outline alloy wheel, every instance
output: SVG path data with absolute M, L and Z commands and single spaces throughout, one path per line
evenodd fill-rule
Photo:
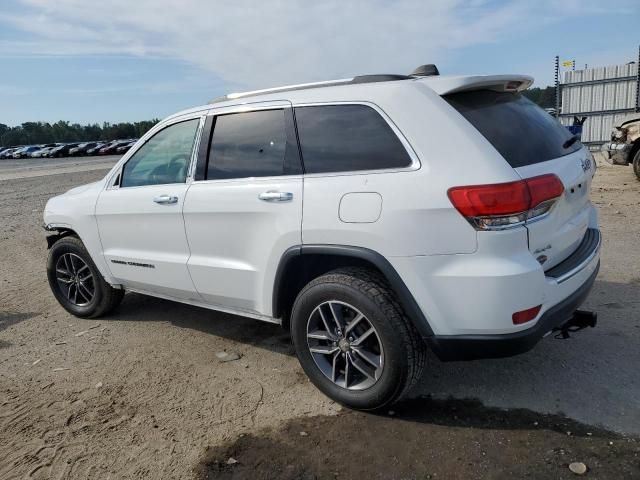
M 341 301 L 327 301 L 316 307 L 311 314 L 307 323 L 307 342 L 309 350 L 317 366 L 327 378 L 340 387 L 350 390 L 363 390 L 375 384 L 381 376 L 384 365 L 384 354 L 382 344 L 374 326 L 365 316 L 353 306 Z
M 78 255 L 71 253 L 65 253 L 59 257 L 56 263 L 56 279 L 63 293 L 69 302 L 77 306 L 86 306 L 91 302 L 95 295 L 95 285 L 93 275 L 87 263 Z

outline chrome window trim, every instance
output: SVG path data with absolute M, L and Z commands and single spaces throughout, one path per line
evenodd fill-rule
M 243 103 L 225 106 L 211 108 L 202 119 L 202 126 L 205 122 L 207 117 L 212 116 L 214 117 L 229 114 L 244 113 L 267 110 L 276 110 L 288 108 L 292 108 L 292 103 L 287 100 L 273 100 L 275 101 L 253 102 Z M 282 178 L 293 179 L 297 178 L 302 179 L 302 173 L 296 173 L 298 174 L 252 177 L 241 177 L 225 179 L 216 179 L 194 180 L 192 179 L 191 183 L 198 184 L 225 183 L 243 181 L 241 182 L 266 180 L 272 182 Z M 192 175 L 195 171 L 195 167 L 197 162 L 197 158 L 194 159 Z
M 193 180 L 193 176 L 195 171 L 198 153 L 203 130 L 206 119 L 206 115 L 201 115 L 198 127 L 196 133 L 192 150 L 192 153 L 185 183 L 190 184 Z
M 191 155 L 190 164 L 184 184 L 190 184 L 190 174 L 192 175 L 195 168 L 194 160 L 197 158 L 197 152 L 208 109 L 204 109 L 196 112 L 192 112 L 178 117 L 172 117 L 157 124 L 141 137 L 136 143 L 116 164 L 108 175 L 105 190 L 117 190 L 121 187 L 114 184 L 117 176 L 121 174 L 124 166 L 147 142 L 152 137 L 162 130 L 178 123 L 196 119 L 200 119 L 197 129 Z M 125 187 L 128 188 L 139 188 L 159 185 L 141 185 L 143 186 Z M 176 183 L 172 183 L 167 185 L 177 185 Z
M 247 102 L 217 107 L 210 108 L 205 116 L 215 116 L 233 113 L 245 113 L 255 111 L 277 109 L 292 108 L 293 104 L 287 100 L 271 100 L 273 101 L 251 102 Z
M 119 179 L 122 171 L 122 167 L 120 165 L 118 168 L 109 179 L 107 183 L 106 190 L 115 190 L 119 189 L 119 184 L 115 182 L 120 180 Z
M 251 102 L 228 106 L 216 107 L 212 108 L 207 112 L 207 116 L 214 116 L 232 113 L 240 113 L 263 110 L 293 107 L 291 108 L 310 106 L 357 105 L 367 106 L 375 110 L 383 119 L 396 135 L 405 149 L 411 160 L 411 164 L 406 167 L 369 170 L 359 170 L 335 172 L 328 172 L 309 174 L 309 173 L 263 177 L 245 177 L 230 179 L 198 180 L 193 182 L 198 184 L 236 181 L 275 180 L 281 178 L 293 179 L 298 178 L 320 178 L 340 176 L 381 174 L 392 173 L 412 172 L 421 169 L 421 164 L 415 151 L 409 142 L 397 126 L 381 107 L 371 101 L 342 101 L 293 103 L 287 100 L 276 100 L 264 102 Z
M 255 182 L 276 183 L 281 179 L 286 180 L 303 180 L 303 174 L 292 174 L 290 175 L 264 176 L 258 177 L 244 177 L 225 179 L 220 179 L 194 180 L 193 183 L 198 185 L 203 184 L 216 184 L 220 183 L 224 184 L 229 183 L 236 183 L 240 182 L 244 183 L 249 182 Z
M 395 134 L 405 149 L 411 160 L 411 164 L 407 167 L 366 170 L 354 170 L 334 172 L 310 173 L 304 173 L 305 178 L 316 178 L 340 176 L 353 175 L 365 175 L 391 173 L 408 172 L 419 170 L 422 167 L 418 156 L 410 143 L 398 127 L 382 108 L 373 102 L 369 101 L 326 101 L 324 102 L 302 102 L 293 104 L 294 112 L 296 107 L 323 106 L 358 105 L 368 106 L 377 112 L 383 119 Z M 304 154 L 302 160 L 304 165 Z

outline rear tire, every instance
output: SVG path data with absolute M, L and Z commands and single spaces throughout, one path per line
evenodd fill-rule
M 634 172 L 638 180 L 640 180 L 640 149 L 638 149 L 633 158 L 632 163 Z
M 114 288 L 105 281 L 80 239 L 74 236 L 68 236 L 60 239 L 50 248 L 47 264 L 47 274 L 50 287 L 55 297 L 62 307 L 75 316 L 85 318 L 96 318 L 106 314 L 118 306 L 124 295 L 124 290 Z
M 293 306 L 291 318 L 291 329 L 294 346 L 302 367 L 310 379 L 325 395 L 348 407 L 361 410 L 379 410 L 402 398 L 419 379 L 425 364 L 426 346 L 396 300 L 394 293 L 382 276 L 369 269 L 348 267 L 336 270 L 316 278 L 302 289 Z

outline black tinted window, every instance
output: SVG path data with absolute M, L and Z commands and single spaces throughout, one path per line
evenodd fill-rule
M 383 169 L 405 167 L 411 164 L 411 160 L 401 142 L 383 118 L 372 108 L 362 105 L 333 105 L 329 106 L 321 106 L 299 107 L 295 109 L 296 119 L 304 164 L 306 173 L 318 173 Z
M 260 111 L 223 115 L 216 117 L 210 149 L 207 179 L 221 179 L 283 175 L 284 161 L 287 146 L 284 110 L 265 110 Z
M 498 151 L 513 168 L 520 167 L 546 161 L 566 155 L 582 148 L 581 142 L 576 142 L 566 149 L 562 146 L 571 136 L 570 132 L 545 111 L 518 93 L 503 93 L 486 90 L 465 92 L 448 95 L 443 97 L 474 126 Z

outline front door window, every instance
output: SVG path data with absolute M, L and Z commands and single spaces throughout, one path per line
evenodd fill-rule
M 193 119 L 171 125 L 161 130 L 152 137 L 128 160 L 123 169 L 120 187 L 129 187 L 181 183 L 185 183 L 199 122 L 199 119 Z

